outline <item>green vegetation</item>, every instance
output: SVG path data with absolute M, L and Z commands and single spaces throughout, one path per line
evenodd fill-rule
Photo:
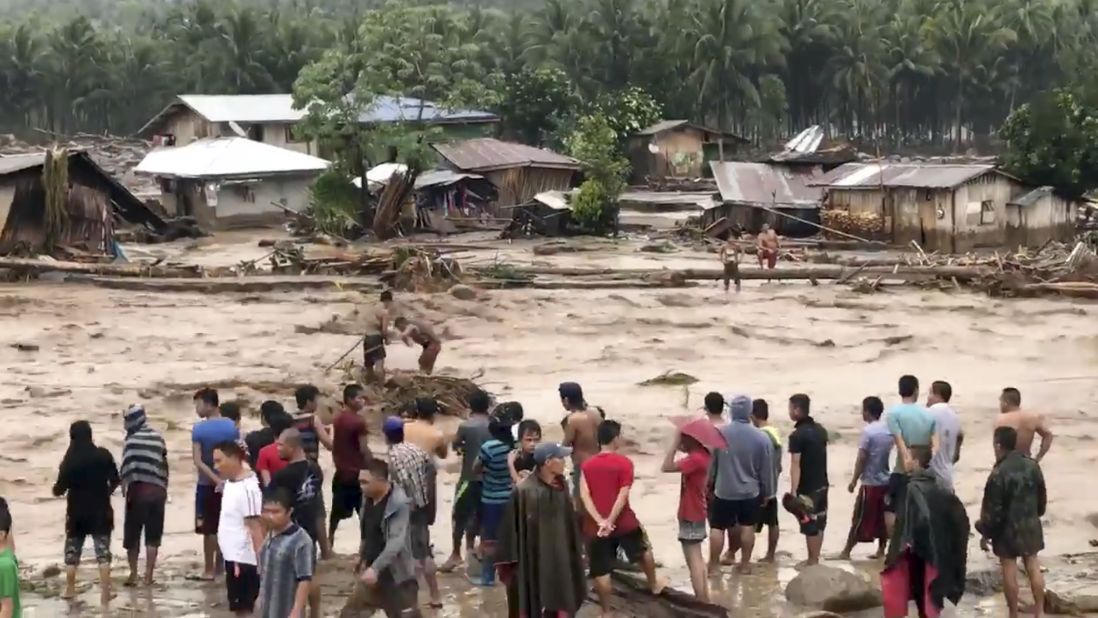
M 572 134 L 566 140 L 569 154 L 583 163 L 586 178 L 573 198 L 572 213 L 575 220 L 584 230 L 595 233 L 601 233 L 616 227 L 618 199 L 625 186 L 625 180 L 631 167 L 621 155 L 618 136 L 607 117 L 596 114 L 581 118 Z
M 992 136 L 1012 110 L 1055 88 L 1082 90 L 1098 60 L 1098 13 L 1092 0 L 487 0 L 438 7 L 422 0 L 356 2 L 352 0 L 179 0 L 0 0 L 0 131 L 133 131 L 179 92 L 233 93 L 289 92 L 303 67 L 319 61 L 312 74 L 341 76 L 332 87 L 361 87 L 361 72 L 391 76 L 376 91 L 407 85 L 435 97 L 471 100 L 469 89 L 497 92 L 493 107 L 505 113 L 508 131 L 525 139 L 545 139 L 577 100 L 588 105 L 635 87 L 655 98 L 669 118 L 687 118 L 760 139 L 771 139 L 815 123 L 832 123 L 841 133 L 889 146 L 902 143 L 955 147 L 958 125 L 977 138 Z M 432 80 L 457 69 L 460 77 Z
M 1076 197 L 1098 186 L 1098 108 L 1081 103 L 1070 92 L 1057 91 L 1037 97 L 1032 103 L 1023 106 L 1011 114 L 1000 133 L 1010 145 L 1002 161 L 1008 171 L 1036 185 L 1050 185 Z

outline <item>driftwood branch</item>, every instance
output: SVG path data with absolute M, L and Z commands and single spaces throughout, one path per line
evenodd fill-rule
M 203 269 L 198 266 L 180 266 L 176 267 L 155 265 L 69 262 L 9 257 L 0 257 L 0 269 L 7 269 L 22 274 L 39 274 L 47 272 L 59 272 L 88 275 L 100 275 L 122 277 L 196 278 L 203 276 Z
M 612 575 L 613 593 L 611 603 L 612 607 L 619 615 L 652 618 L 730 618 L 730 611 L 722 606 L 702 602 L 692 595 L 668 587 L 658 596 L 652 595 L 645 581 L 630 575 L 616 572 Z M 588 598 L 591 602 L 598 603 L 597 597 L 592 591 Z

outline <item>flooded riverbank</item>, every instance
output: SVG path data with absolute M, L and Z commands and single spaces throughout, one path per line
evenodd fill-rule
M 783 436 L 791 430 L 784 403 L 796 391 L 810 394 L 816 418 L 830 430 L 831 519 L 824 546 L 825 556 L 840 552 L 854 500 L 845 490 L 856 454 L 861 398 L 872 394 L 894 403 L 896 379 L 903 373 L 951 381 L 967 438 L 958 469 L 957 491 L 975 521 L 984 482 L 993 462 L 990 436 L 1000 390 L 1009 384 L 1022 390 L 1024 406 L 1045 412 L 1057 439 L 1043 465 L 1051 499 L 1045 532 L 1051 582 L 1074 582 L 1087 568 L 1053 557 L 1082 551 L 1098 533 L 1092 516 L 1098 509 L 1084 488 L 1098 459 L 1098 421 L 1091 409 L 1098 396 L 1098 305 L 1056 300 L 993 300 L 980 295 L 900 289 L 865 296 L 831 285 L 752 283 L 729 295 L 714 284 L 675 290 L 494 290 L 471 302 L 444 295 L 402 295 L 401 301 L 437 324 L 446 341 L 438 366 L 443 374 L 471 376 L 502 399 L 515 399 L 558 440 L 561 413 L 555 385 L 564 380 L 581 381 L 590 400 L 624 423 L 638 472 L 631 500 L 675 586 L 689 588 L 670 505 L 677 504 L 679 477 L 658 472 L 671 428 L 665 417 L 698 410 L 706 391 L 734 392 L 767 399 Z M 0 366 L 7 378 L 0 386 L 0 408 L 9 426 L 0 471 L 0 492 L 12 505 L 21 563 L 34 572 L 61 561 L 65 502 L 49 496 L 71 421 L 89 419 L 99 444 L 120 455 L 122 439 L 121 410 L 131 402 L 145 403 L 152 423 L 167 439 L 172 469 L 171 500 L 162 556 L 166 568 L 150 598 L 122 589 L 114 607 L 120 615 L 143 615 L 150 603 L 160 616 L 221 616 L 222 587 L 184 582 L 198 560 L 198 539 L 192 534 L 191 391 L 194 385 L 215 382 L 239 386 L 221 389 L 223 400 L 244 396 L 255 410 L 271 384 L 313 382 L 334 388 L 341 376 L 322 371 L 354 342 L 353 337 L 315 329 L 323 322 L 344 320 L 371 298 L 338 289 L 240 294 L 121 291 L 83 285 L 40 283 L 0 286 Z M 715 583 L 716 598 L 746 615 L 773 618 L 796 615 L 779 594 L 806 550 L 791 521 L 784 516 L 779 565 L 742 578 L 727 574 Z M 536 258 L 523 245 L 500 245 L 496 253 L 510 258 L 572 266 L 638 265 L 712 261 L 709 256 L 648 256 L 619 245 L 591 253 Z M 481 591 L 449 577 L 445 616 L 480 616 L 499 607 L 500 591 Z M 671 370 L 689 373 L 699 381 L 686 387 L 640 387 L 638 383 Z M 440 480 L 441 513 L 448 513 L 458 466 L 451 457 Z M 1001 609 L 994 598 L 967 598 L 961 614 L 996 616 Z M 124 576 L 120 497 L 116 497 L 115 576 Z M 415 351 L 398 343 L 390 349 L 390 367 L 414 368 Z M 449 550 L 449 522 L 443 516 L 432 533 L 440 562 Z M 27 600 L 37 616 L 63 615 L 60 603 L 36 596 Z M 337 540 L 337 552 L 352 554 L 357 536 L 348 525 Z M 993 566 L 972 539 L 970 571 Z M 92 606 L 80 606 L 74 615 L 97 615 Z M 492 260 L 491 251 L 474 253 L 470 259 Z M 90 563 L 81 577 L 92 578 Z

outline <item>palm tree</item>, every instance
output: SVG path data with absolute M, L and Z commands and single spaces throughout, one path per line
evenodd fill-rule
M 884 58 L 890 92 L 890 98 L 894 113 L 892 130 L 897 144 L 903 143 L 906 138 L 914 136 L 914 131 L 921 128 L 915 112 L 920 107 L 915 103 L 922 89 L 931 87 L 933 78 L 939 71 L 940 61 L 934 49 L 927 43 L 923 30 L 924 17 L 915 13 L 905 2 L 891 17 L 883 32 Z
M 837 25 L 842 16 L 838 13 L 839 3 L 834 0 L 781 0 L 778 8 L 781 22 L 779 32 L 788 45 L 787 61 L 784 75 L 789 101 L 791 131 L 795 132 L 820 119 L 816 116 L 821 108 L 821 101 L 826 101 L 824 69 L 835 50 Z
M 240 9 L 226 16 L 222 21 L 220 26 L 223 49 L 222 61 L 225 67 L 229 87 L 233 93 L 257 93 L 270 92 L 278 88 L 270 71 L 273 64 L 266 48 L 266 42 L 270 37 L 270 33 L 263 30 L 262 23 L 255 11 L 251 9 Z

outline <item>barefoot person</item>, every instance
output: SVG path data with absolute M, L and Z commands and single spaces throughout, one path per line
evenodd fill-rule
M 856 543 L 878 542 L 878 551 L 873 558 L 883 558 L 888 539 L 884 518 L 884 505 L 889 483 L 889 459 L 893 446 L 893 440 L 885 422 L 881 419 L 883 412 L 883 403 L 879 398 L 870 396 L 862 401 L 862 419 L 866 424 L 862 431 L 852 477 L 847 490 L 853 494 L 860 480 L 861 486 L 856 497 L 851 528 L 844 549 L 838 558 L 848 560 Z
M 741 288 L 741 283 L 739 271 L 739 262 L 743 253 L 735 234 L 730 231 L 728 237 L 721 247 L 719 253 L 719 258 L 723 268 L 723 278 L 724 290 L 728 292 L 731 280 L 735 282 L 735 287 L 738 292 Z
M 773 495 L 776 482 L 773 471 L 771 440 L 766 434 L 752 425 L 750 419 L 752 404 L 751 398 L 741 395 L 729 398 L 732 422 L 720 429 L 728 446 L 714 451 L 710 478 L 714 499 L 710 510 L 710 546 L 709 567 L 710 573 L 717 573 L 726 534 L 739 544 L 736 548 L 741 555 L 738 571 L 748 572 L 755 541 L 755 527 L 760 519 L 766 497 Z
M 919 389 L 919 381 L 914 375 L 904 375 L 898 381 L 898 391 L 902 402 L 889 409 L 886 415 L 886 423 L 892 436 L 896 450 L 896 457 L 889 481 L 889 488 L 885 505 L 885 517 L 889 539 L 895 526 L 897 509 L 904 500 L 904 495 L 911 471 L 915 469 L 915 461 L 911 453 L 912 448 L 928 448 L 932 450 L 936 439 L 934 419 L 918 401 Z
M 774 468 L 775 490 L 773 495 L 767 496 L 759 520 L 756 525 L 756 534 L 761 533 L 764 526 L 768 528 L 768 537 L 767 552 L 762 562 L 775 563 L 777 545 L 780 538 L 780 527 L 778 517 L 777 482 L 782 470 L 782 438 L 779 429 L 769 422 L 769 409 L 767 401 L 762 399 L 755 399 L 752 403 L 751 421 L 759 429 L 764 432 L 771 441 L 772 448 L 771 459 Z
M 959 416 L 949 403 L 952 396 L 952 386 L 946 381 L 936 381 L 931 384 L 927 401 L 927 411 L 934 419 L 937 447 L 932 457 L 931 469 L 937 476 L 942 487 L 950 491 L 954 491 L 954 464 L 959 461 L 961 448 L 964 438 L 964 434 L 961 428 Z
M 464 538 L 467 551 L 472 553 L 477 536 L 477 515 L 481 498 L 482 477 L 473 471 L 483 444 L 491 438 L 489 431 L 489 409 L 492 401 L 486 392 L 478 389 L 469 396 L 468 403 L 470 411 L 469 417 L 459 425 L 452 444 L 453 448 L 462 458 L 461 470 L 455 493 L 452 512 L 452 552 L 449 558 L 439 569 L 443 573 L 453 572 L 463 561 L 461 551 Z
M 1040 467 L 1035 461 L 1018 448 L 1018 432 L 1010 427 L 997 427 L 994 433 L 996 463 L 985 486 L 980 518 L 975 527 L 981 535 L 981 548 L 986 550 L 988 543 L 1000 561 L 1009 618 L 1018 618 L 1019 612 L 1018 559 L 1022 560 L 1030 581 L 1031 590 L 1035 601 L 1033 615 L 1039 618 L 1043 615 L 1044 601 L 1044 582 L 1038 555 L 1044 546 L 1041 518 L 1045 513 L 1047 502 L 1046 487 Z
M 315 558 L 314 543 L 307 533 L 294 523 L 292 518 L 293 496 L 282 487 L 266 494 L 263 501 L 263 519 L 269 534 L 259 552 L 260 589 L 258 602 L 260 618 L 303 617 L 314 574 Z
M 480 558 L 483 567 L 480 576 L 471 578 L 474 584 L 482 586 L 493 586 L 495 572 L 493 567 L 499 530 L 504 512 L 510 499 L 514 484 L 508 465 L 509 457 L 514 445 L 511 427 L 508 416 L 499 414 L 501 405 L 489 420 L 489 439 L 482 444 L 479 456 L 474 468 L 474 473 L 480 473 L 482 477 L 481 504 L 479 509 L 481 529 L 480 534 L 481 539 Z
M 439 354 L 441 350 L 441 340 L 430 325 L 422 320 L 414 319 L 410 320 L 402 316 L 395 319 L 394 324 L 405 344 L 410 346 L 414 343 L 420 345 L 422 349 L 418 362 L 420 370 L 428 376 L 432 373 Z
M 777 262 L 780 249 L 780 240 L 775 231 L 771 228 L 769 224 L 764 223 L 757 237 L 756 250 L 760 269 L 766 268 L 771 270 L 775 268 Z
M 228 441 L 236 441 L 240 439 L 239 429 L 232 420 L 222 417 L 219 406 L 219 395 L 215 389 L 203 388 L 195 393 L 193 398 L 197 415 L 201 420 L 195 424 L 192 430 L 192 459 L 195 465 L 197 478 L 195 516 L 195 532 L 203 538 L 204 571 L 198 578 L 204 581 L 213 581 L 221 569 L 221 559 L 218 552 L 217 531 L 220 515 L 222 480 L 213 467 L 213 449 L 217 444 Z
M 806 537 L 807 555 L 806 564 L 810 566 L 819 563 L 827 517 L 829 484 L 827 470 L 828 432 L 811 417 L 810 398 L 804 394 L 796 394 L 789 398 L 789 415 L 796 427 L 789 437 L 791 493 L 800 502 L 808 507 L 806 511 L 807 521 L 802 520 L 800 524 L 801 533 Z
M 228 595 L 228 610 L 239 616 L 249 616 L 254 611 L 260 588 L 257 554 L 264 541 L 265 531 L 261 518 L 262 510 L 262 495 L 256 475 L 246 466 L 246 454 L 241 446 L 235 442 L 224 442 L 214 448 L 214 465 L 224 480 L 222 504 L 218 529 L 218 542 L 220 551 L 225 561 L 226 588 Z
M 391 291 L 385 289 L 380 296 L 380 304 L 374 306 L 367 317 L 363 344 L 364 364 L 367 382 L 378 384 L 385 384 L 385 369 L 386 349 L 390 336 L 389 332 L 392 316 L 393 296 Z
M 1011 427 L 1017 432 L 1017 450 L 1028 456 L 1032 456 L 1032 447 L 1035 436 L 1040 436 L 1041 444 L 1038 452 L 1034 459 L 1039 464 L 1052 447 L 1053 435 L 1049 429 L 1043 415 L 1039 413 L 1021 409 L 1021 395 L 1017 388 L 1008 387 L 1003 389 L 1000 399 L 1000 407 L 1001 413 L 996 422 L 996 427 Z
M 374 458 L 361 470 L 360 479 L 365 499 L 362 520 L 362 543 L 355 571 L 359 577 L 349 606 L 380 610 L 388 618 L 418 618 L 422 615 L 418 607 L 418 586 L 410 539 L 412 499 L 407 496 L 400 484 L 391 478 L 391 469 L 387 463 Z
M 64 559 L 66 567 L 66 587 L 62 598 L 73 599 L 76 595 L 76 575 L 86 538 L 91 536 L 99 572 L 102 605 L 106 606 L 112 597 L 110 574 L 111 557 L 110 538 L 113 528 L 113 513 L 110 497 L 120 484 L 120 477 L 114 460 L 109 451 L 94 445 L 91 426 L 85 421 L 75 421 L 70 428 L 70 444 L 61 462 L 53 493 L 57 497 L 66 496 L 65 540 Z
M 706 564 L 701 545 L 708 538 L 707 523 L 707 489 L 708 473 L 711 457 L 709 451 L 696 439 L 679 431 L 675 436 L 665 456 L 661 469 L 664 473 L 679 473 L 681 477 L 678 516 L 678 538 L 682 546 L 695 596 L 702 602 L 708 602 L 709 596 L 706 575 Z M 676 458 L 678 452 L 684 453 L 682 457 Z
M 362 502 L 361 488 L 359 482 L 359 473 L 365 463 L 372 457 L 368 444 L 368 434 L 366 422 L 363 417 L 366 401 L 362 386 L 354 383 L 344 386 L 343 395 L 344 406 L 333 422 L 333 439 L 332 458 L 335 472 L 332 478 L 332 506 L 329 521 L 329 542 L 334 545 L 335 534 L 341 520 L 349 518 L 353 515 L 360 515 Z
M 534 618 L 573 618 L 584 602 L 587 590 L 583 569 L 581 538 L 576 525 L 576 513 L 564 475 L 565 461 L 571 454 L 569 449 L 557 443 L 539 443 L 533 452 L 534 472 L 516 486 L 502 519 L 496 564 L 501 580 L 506 584 L 509 617 Z
M 130 572 L 124 586 L 136 586 L 138 579 L 138 561 L 143 531 L 146 551 L 145 586 L 152 586 L 158 552 L 163 534 L 169 474 L 166 446 L 162 436 L 148 425 L 144 407 L 133 405 L 124 413 L 123 420 L 126 433 L 122 454 L 120 474 L 122 490 L 125 500 L 124 538 L 123 545 L 126 550 Z
M 602 450 L 583 464 L 581 478 L 581 498 L 585 507 L 583 534 L 587 541 L 590 572 L 604 618 L 612 616 L 610 601 L 613 592 L 611 580 L 620 547 L 631 562 L 640 564 L 653 594 L 660 594 L 662 585 L 657 579 L 655 562 L 647 536 L 629 503 L 629 495 L 634 479 L 634 466 L 631 460 L 619 452 L 621 445 L 621 425 L 614 420 L 602 421 L 598 429 L 598 440 Z

